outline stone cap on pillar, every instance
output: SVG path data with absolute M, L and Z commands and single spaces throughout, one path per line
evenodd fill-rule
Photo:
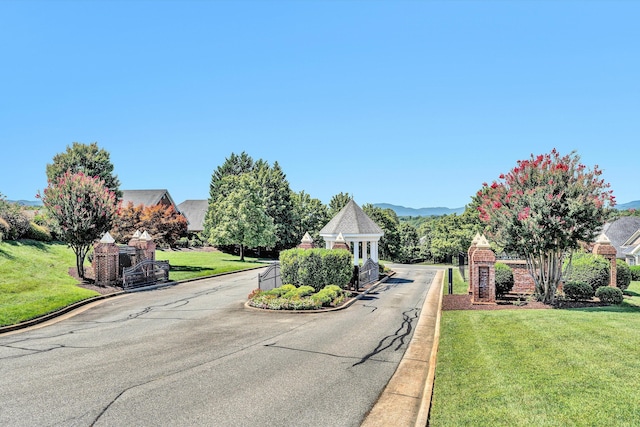
M 139 236 L 140 240 L 147 241 L 151 241 L 152 239 L 151 237 L 146 230 Z
M 490 245 L 487 239 L 484 235 L 480 235 L 476 243 L 477 248 L 482 249 L 490 249 Z
M 313 240 L 309 233 L 307 232 L 306 232 L 303 237 L 300 244 L 299 243 L 298 248 L 305 249 L 310 249 L 314 247 Z
M 339 233 L 332 247 L 332 249 L 341 249 L 350 250 L 349 246 L 345 240 L 343 235 L 341 234 L 343 233 Z
M 100 243 L 107 244 L 111 244 L 115 243 L 115 239 L 111 236 L 109 232 L 106 232 L 102 237 L 100 240 Z

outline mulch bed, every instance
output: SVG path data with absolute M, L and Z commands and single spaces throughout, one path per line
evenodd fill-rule
M 537 301 L 522 301 L 516 304 L 514 301 L 498 300 L 496 304 L 471 304 L 471 295 L 451 295 L 443 294 L 442 310 L 493 310 L 516 309 L 542 309 L 565 308 L 580 308 L 599 307 L 607 305 L 596 299 L 589 301 L 564 301 L 562 307 L 549 306 Z

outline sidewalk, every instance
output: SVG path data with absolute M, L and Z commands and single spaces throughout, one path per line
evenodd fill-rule
M 418 322 L 411 341 L 400 364 L 376 403 L 363 422 L 360 427 L 405 426 L 426 426 L 430 410 L 437 355 L 444 275 L 444 270 L 438 271 L 433 280 L 422 308 Z

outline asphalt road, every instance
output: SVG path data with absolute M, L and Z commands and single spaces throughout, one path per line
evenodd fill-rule
M 0 337 L 0 426 L 265 426 L 358 426 L 393 374 L 408 344 L 435 270 L 417 266 L 394 266 L 397 274 L 366 297 L 344 310 L 318 314 L 299 314 L 257 311 L 244 308 L 246 297 L 257 285 L 257 271 L 244 272 L 111 299 L 72 317 L 44 327 Z

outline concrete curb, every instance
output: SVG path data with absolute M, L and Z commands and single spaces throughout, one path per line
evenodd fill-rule
M 0 327 L 0 335 L 6 334 L 39 325 L 70 313 L 93 303 L 100 302 L 113 297 L 120 296 L 130 293 L 148 291 L 157 289 L 195 281 L 208 279 L 231 274 L 266 268 L 266 266 L 253 267 L 248 269 L 226 272 L 213 275 L 177 281 L 172 281 L 149 286 L 115 292 L 110 294 L 100 295 L 82 300 L 47 314 L 17 324 L 4 326 Z
M 411 341 L 397 369 L 378 399 L 363 421 L 360 427 L 407 426 L 426 426 L 428 421 L 434 380 L 439 336 L 439 330 L 443 290 L 444 270 L 439 270 L 433 280 L 423 306 Z
M 343 310 L 349 307 L 358 300 L 376 289 L 381 284 L 385 282 L 396 273 L 391 271 L 389 274 L 374 284 L 369 288 L 355 297 L 350 299 L 348 302 L 338 307 L 316 310 L 274 310 L 255 307 L 250 306 L 247 300 L 243 306 L 247 309 L 268 313 L 274 313 L 278 314 L 282 313 L 291 314 L 313 314 L 330 312 Z

